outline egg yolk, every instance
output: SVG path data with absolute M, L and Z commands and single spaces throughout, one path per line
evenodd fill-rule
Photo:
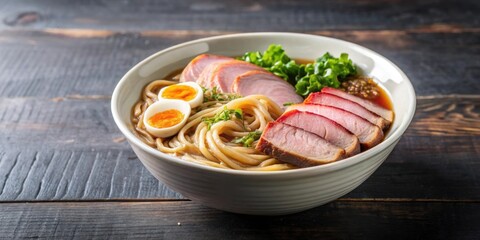
M 179 123 L 183 120 L 184 116 L 184 114 L 179 111 L 174 109 L 170 109 L 162 112 L 157 113 L 148 119 L 148 124 L 156 128 L 165 128 L 173 126 Z
M 162 97 L 168 99 L 178 99 L 186 101 L 189 101 L 195 98 L 197 92 L 193 87 L 184 85 L 174 85 L 166 88 L 162 94 Z

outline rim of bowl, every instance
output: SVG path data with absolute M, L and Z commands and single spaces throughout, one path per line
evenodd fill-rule
M 157 157 L 159 161 L 169 161 L 176 164 L 208 171 L 227 174 L 240 175 L 270 176 L 277 175 L 307 175 L 325 173 L 349 167 L 363 161 L 367 160 L 396 142 L 401 137 L 408 127 L 412 120 L 416 109 L 416 95 L 410 80 L 402 70 L 387 58 L 372 50 L 352 42 L 330 37 L 299 33 L 277 32 L 257 32 L 253 33 L 243 33 L 231 34 L 209 37 L 186 42 L 172 46 L 155 53 L 138 63 L 125 74 L 117 84 L 112 95 L 111 104 L 111 109 L 114 120 L 117 126 L 130 142 L 138 147 L 142 150 Z M 127 77 L 147 62 L 156 57 L 167 52 L 190 45 L 202 42 L 216 40 L 227 40 L 232 38 L 245 37 L 260 37 L 274 36 L 279 37 L 283 36 L 307 38 L 321 38 L 326 40 L 335 41 L 352 46 L 357 50 L 363 54 L 374 55 L 384 60 L 394 67 L 406 82 L 409 95 L 412 99 L 409 109 L 405 116 L 406 120 L 400 123 L 400 125 L 389 137 L 373 148 L 346 159 L 323 165 L 310 167 L 280 171 L 254 171 L 230 169 L 217 168 L 188 161 L 163 153 L 149 146 L 143 142 L 130 131 L 126 123 L 123 122 L 118 112 L 117 104 L 120 90 L 127 81 Z

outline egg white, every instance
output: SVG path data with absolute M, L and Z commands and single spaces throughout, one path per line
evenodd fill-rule
M 188 118 L 191 112 L 191 108 L 189 104 L 185 101 L 174 99 L 160 99 L 154 103 L 147 108 L 144 114 L 143 122 L 147 131 L 154 136 L 164 138 L 172 136 L 178 133 L 182 127 L 186 124 Z M 184 115 L 182 121 L 175 125 L 170 127 L 162 128 L 158 128 L 153 126 L 148 123 L 148 119 L 157 113 L 169 110 L 174 109 L 180 111 Z
M 203 91 L 200 85 L 194 82 L 182 82 L 184 83 L 180 83 L 173 85 L 168 86 L 161 89 L 158 94 L 158 99 L 168 99 L 162 97 L 164 91 L 170 87 L 180 85 L 189 86 L 195 89 L 196 90 L 196 94 L 194 98 L 185 102 L 188 102 L 191 108 L 195 108 L 202 104 L 203 102 Z M 177 99 L 180 100 L 182 99 Z

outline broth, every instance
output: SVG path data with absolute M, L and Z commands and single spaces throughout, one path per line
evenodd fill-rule
M 393 110 L 393 105 L 388 95 L 384 89 L 379 85 L 377 85 L 378 87 L 379 92 L 379 96 L 373 99 L 371 99 L 372 102 L 380 106 L 389 110 Z
M 175 70 L 171 72 L 163 78 L 166 80 L 179 81 L 179 77 L 180 75 L 184 69 L 185 68 L 182 68 Z

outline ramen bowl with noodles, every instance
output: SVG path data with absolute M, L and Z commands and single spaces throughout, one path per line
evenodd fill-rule
M 112 113 L 117 126 L 126 137 L 133 150 L 144 165 L 159 181 L 191 200 L 210 207 L 236 213 L 259 215 L 281 215 L 295 213 L 316 207 L 334 200 L 350 192 L 367 179 L 385 160 L 398 142 L 410 123 L 415 111 L 416 102 L 414 90 L 407 76 L 396 66 L 386 58 L 371 50 L 349 42 L 326 37 L 292 33 L 245 33 L 201 39 L 177 45 L 161 51 L 147 58 L 128 71 L 115 88 L 111 103 Z M 160 151 L 146 143 L 135 132 L 135 127 L 131 120 L 132 108 L 139 100 L 140 94 L 150 82 L 163 78 L 173 71 L 184 67 L 195 57 L 204 53 L 236 57 L 250 51 L 261 51 L 273 43 L 282 45 L 293 59 L 314 59 L 326 52 L 336 55 L 347 52 L 360 72 L 375 79 L 390 97 L 395 115 L 395 119 L 382 142 L 370 149 L 343 160 L 317 166 L 276 171 L 252 171 L 220 168 L 186 160 Z M 272 116 L 278 117 L 280 109 L 273 109 Z M 251 101 L 258 101 L 263 96 L 251 96 Z

